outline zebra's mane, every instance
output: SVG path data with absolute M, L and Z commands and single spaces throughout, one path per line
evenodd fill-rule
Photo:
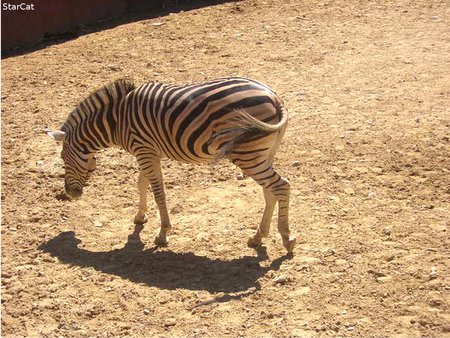
M 118 79 L 92 92 L 84 99 L 78 103 L 76 107 L 69 115 L 66 121 L 61 129 L 63 129 L 67 122 L 75 117 L 75 115 L 79 115 L 79 110 L 83 110 L 85 114 L 88 113 L 84 107 L 90 107 L 89 102 L 93 102 L 94 98 L 99 96 L 102 97 L 106 96 L 110 97 L 114 100 L 120 100 L 124 97 L 130 92 L 136 88 L 135 84 L 131 80 L 125 79 Z

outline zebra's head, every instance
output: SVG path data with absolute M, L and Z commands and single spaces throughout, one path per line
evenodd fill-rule
M 65 191 L 68 196 L 75 199 L 79 198 L 82 194 L 84 186 L 90 173 L 96 169 L 96 161 L 94 155 L 88 152 L 84 146 L 76 146 L 68 141 L 64 131 L 59 131 L 46 130 L 47 134 L 56 141 L 63 142 L 63 146 L 61 156 L 64 162 L 65 174 Z

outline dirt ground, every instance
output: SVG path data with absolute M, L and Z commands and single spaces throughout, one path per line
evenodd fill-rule
M 2 319 L 2 336 L 85 337 L 128 336 L 252 337 L 267 336 L 450 336 L 450 261 L 449 222 L 450 164 L 449 115 L 450 93 L 449 8 L 445 1 L 338 1 L 250 0 L 237 3 L 226 3 L 125 24 L 2 61 Z M 43 133 L 44 126 L 58 127 L 73 107 L 89 92 L 117 78 L 131 77 L 139 84 L 150 81 L 185 83 L 228 76 L 252 77 L 268 84 L 286 100 L 290 113 L 290 123 L 274 166 L 292 182 L 290 224 L 299 241 L 293 257 L 286 256 L 274 223 L 263 248 L 256 251 L 246 247 L 246 241 L 259 223 L 264 205 L 261 189 L 249 178 L 238 180 L 239 169 L 226 162 L 204 167 L 164 161 L 165 182 L 174 230 L 168 248 L 156 249 L 152 242 L 159 223 L 157 209 L 150 198 L 149 221 L 144 227 L 135 227 L 132 221 L 137 207 L 137 166 L 133 158 L 117 148 L 100 153 L 97 170 L 81 199 L 75 202 L 64 199 L 61 148 Z

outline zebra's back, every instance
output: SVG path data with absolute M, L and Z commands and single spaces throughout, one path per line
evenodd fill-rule
M 236 135 L 232 133 L 218 137 L 222 131 L 230 129 L 230 121 L 234 121 L 238 111 L 244 111 L 260 121 L 272 124 L 280 121 L 282 104 L 276 94 L 268 87 L 256 81 L 242 78 L 217 79 L 206 83 L 179 86 L 150 83 L 138 87 L 127 96 L 124 111 L 126 123 L 118 128 L 129 129 L 129 143 L 125 148 L 134 154 L 143 146 L 151 148 L 154 153 L 184 162 L 209 162 L 215 159 L 220 148 Z M 259 139 L 263 138 L 274 139 L 274 135 L 260 135 Z M 255 142 L 258 137 L 252 139 L 242 140 Z

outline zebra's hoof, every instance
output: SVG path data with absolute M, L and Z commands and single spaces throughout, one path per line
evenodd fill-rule
M 168 241 L 167 237 L 164 237 L 157 235 L 154 240 L 154 244 L 158 247 L 163 247 L 167 246 L 169 241 Z
M 137 214 L 134 219 L 134 223 L 137 224 L 143 224 L 147 222 L 148 220 L 147 216 L 144 213 L 143 215 Z
M 252 248 L 256 248 L 260 246 L 262 244 L 262 240 L 261 238 L 257 238 L 253 236 L 249 238 L 247 242 L 248 247 Z
M 296 237 L 294 236 L 289 236 L 289 237 L 285 239 L 283 237 L 283 245 L 286 249 L 288 253 L 292 253 L 294 248 L 296 244 Z

